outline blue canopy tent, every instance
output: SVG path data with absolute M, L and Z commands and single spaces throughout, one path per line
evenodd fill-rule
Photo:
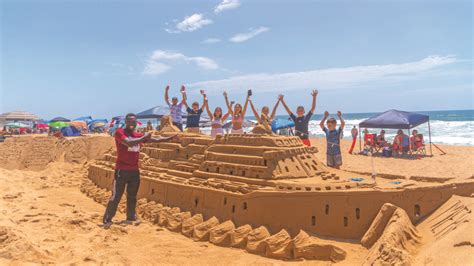
M 156 106 L 149 109 L 143 111 L 136 114 L 138 119 L 159 119 L 163 116 L 167 115 L 171 112 L 170 111 L 169 107 L 165 106 Z
M 405 129 L 409 130 L 417 126 L 427 122 L 428 124 L 429 135 L 430 149 L 430 153 L 432 156 L 431 139 L 431 135 L 429 117 L 430 116 L 410 112 L 395 110 L 393 109 L 373 116 L 359 123 L 359 145 L 361 150 L 361 139 L 360 128 L 372 128 L 395 129 Z M 411 135 L 409 131 L 409 135 Z

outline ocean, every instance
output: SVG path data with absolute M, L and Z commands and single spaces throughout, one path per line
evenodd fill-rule
M 449 111 L 417 111 L 416 113 L 428 115 L 430 119 L 432 142 L 436 144 L 461 145 L 468 146 L 474 146 L 474 110 L 451 110 Z M 356 126 L 364 120 L 379 113 L 342 113 L 346 123 L 343 135 L 347 139 L 351 138 L 351 130 L 354 125 Z M 325 137 L 319 126 L 320 121 L 322 118 L 322 114 L 314 114 L 309 125 L 310 137 Z M 426 123 L 415 128 L 420 133 L 425 136 L 425 142 L 428 143 L 428 124 Z M 391 142 L 397 130 L 391 129 L 385 129 L 387 140 Z M 206 134 L 210 134 L 210 128 L 202 128 L 202 132 Z M 378 134 L 381 129 L 369 129 L 369 132 Z M 276 118 L 284 119 L 288 119 L 288 115 L 280 115 Z M 255 121 L 254 116 L 248 116 L 249 120 Z M 336 118 L 336 114 L 329 114 L 331 116 Z M 142 121 L 145 125 L 147 120 Z M 246 132 L 251 129 L 245 129 Z
M 418 113 L 428 115 L 430 119 L 432 142 L 436 144 L 465 145 L 471 146 L 474 145 L 474 110 L 451 110 L 449 111 L 420 111 L 415 113 Z M 350 131 L 355 124 L 356 128 L 360 122 L 378 113 L 344 113 L 342 117 L 346 120 L 346 125 L 344 131 L 344 138 L 350 139 L 351 135 Z M 315 114 L 309 124 L 309 129 L 311 137 L 325 137 L 319 126 L 320 121 L 322 118 L 322 114 Z M 428 124 L 426 123 L 415 128 L 420 133 L 425 136 L 425 142 L 428 142 Z M 387 138 L 390 142 L 395 135 L 396 130 L 392 129 L 385 129 Z M 374 133 L 378 133 L 381 129 L 369 129 L 369 132 Z M 278 116 L 278 118 L 286 119 L 289 116 Z M 334 114 L 331 114 L 330 117 L 338 117 Z

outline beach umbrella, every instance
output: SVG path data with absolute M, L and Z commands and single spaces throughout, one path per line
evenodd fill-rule
M 69 123 L 70 125 L 75 127 L 79 129 L 87 129 L 87 125 L 85 121 L 73 121 Z
M 25 123 L 19 122 L 10 122 L 5 125 L 6 126 L 12 128 L 31 128 L 31 125 Z
M 69 123 L 60 121 L 55 121 L 57 122 L 50 122 L 49 125 L 51 127 L 60 128 L 65 127 L 69 127 Z
M 56 117 L 52 119 L 51 118 L 50 122 L 70 122 L 70 120 L 66 118 L 62 117 Z
M 271 125 L 273 133 L 274 132 L 278 131 L 277 130 L 294 127 L 294 123 L 292 120 L 286 119 L 274 119 Z
M 43 123 L 38 123 L 34 126 L 38 129 L 47 129 L 49 126 L 47 124 Z

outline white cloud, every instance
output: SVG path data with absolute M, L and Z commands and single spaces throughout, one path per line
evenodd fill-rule
M 143 73 L 145 75 L 159 75 L 168 71 L 171 67 L 165 64 L 157 62 L 151 60 L 147 60 Z
M 256 29 L 250 29 L 250 31 L 246 33 L 241 33 L 237 34 L 230 38 L 230 41 L 238 43 L 247 41 L 248 40 L 257 36 L 270 30 L 269 28 L 265 27 L 260 27 Z
M 253 88 L 260 92 L 271 91 L 289 91 L 313 88 L 316 87 L 323 89 L 339 89 L 356 88 L 364 86 L 377 86 L 390 83 L 399 83 L 406 80 L 416 78 L 423 74 L 427 74 L 430 70 L 454 63 L 459 61 L 453 56 L 446 56 L 432 55 L 418 61 L 398 64 L 376 65 L 321 69 L 308 71 L 270 74 L 266 73 L 244 75 L 231 77 L 226 79 L 196 82 L 188 85 L 191 89 L 204 88 L 208 91 L 213 92 L 220 91 L 224 88 L 239 90 Z
M 187 16 L 180 22 L 176 24 L 175 28 L 171 28 L 171 29 L 167 28 L 164 30 L 170 33 L 191 32 L 199 29 L 214 22 L 210 19 L 206 19 L 203 14 L 196 13 L 190 16 Z
M 241 4 L 239 0 L 224 0 L 215 7 L 214 12 L 217 14 L 222 12 L 223 11 L 227 10 L 234 9 L 240 6 L 240 4 Z
M 150 57 L 146 60 L 144 69 L 142 74 L 147 75 L 158 75 L 162 74 L 166 72 L 172 68 L 171 64 L 174 62 L 180 62 L 178 61 L 194 64 L 199 67 L 205 69 L 210 70 L 214 70 L 219 68 L 218 64 L 213 60 L 209 58 L 205 57 L 195 56 L 197 57 L 190 57 L 178 52 L 162 50 L 159 49 L 154 51 Z
M 217 43 L 222 41 L 221 39 L 217 38 L 209 38 L 205 40 L 200 43 L 207 44 L 212 44 Z

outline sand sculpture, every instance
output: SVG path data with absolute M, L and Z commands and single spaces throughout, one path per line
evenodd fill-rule
M 49 163 L 59 161 L 74 163 L 84 163 L 90 160 L 102 157 L 104 153 L 108 152 L 113 145 L 113 141 L 110 137 L 104 136 L 92 136 L 68 139 L 59 139 L 55 137 L 41 136 L 27 136 L 25 137 L 18 137 L 8 138 L 2 145 L 0 152 L 0 167 L 8 169 L 17 169 L 40 170 L 45 168 Z
M 249 252 L 282 259 L 313 259 L 339 261 L 345 258 L 346 252 L 332 242 L 322 239 L 317 236 L 357 240 L 370 251 L 365 261 L 377 264 L 410 262 L 409 254 L 420 244 L 421 236 L 413 225 L 438 208 L 454 194 L 468 196 L 474 193 L 474 180 L 435 182 L 425 179 L 396 182 L 391 179 L 379 179 L 376 184 L 367 176 L 356 175 L 363 178 L 362 182 L 353 182 L 354 173 L 330 170 L 315 158 L 318 149 L 304 146 L 299 138 L 259 134 L 226 135 L 215 140 L 203 135 L 177 133 L 183 135 L 180 143 L 170 143 L 148 144 L 143 147 L 140 159 L 142 181 L 139 193 L 138 212 L 146 219 L 192 238 L 197 241 L 208 241 L 217 245 L 243 248 Z M 111 189 L 115 156 L 112 151 L 89 167 L 88 181 L 84 183 L 82 190 L 105 204 L 107 200 L 97 195 Z M 169 136 L 179 131 L 165 118 L 157 135 Z

